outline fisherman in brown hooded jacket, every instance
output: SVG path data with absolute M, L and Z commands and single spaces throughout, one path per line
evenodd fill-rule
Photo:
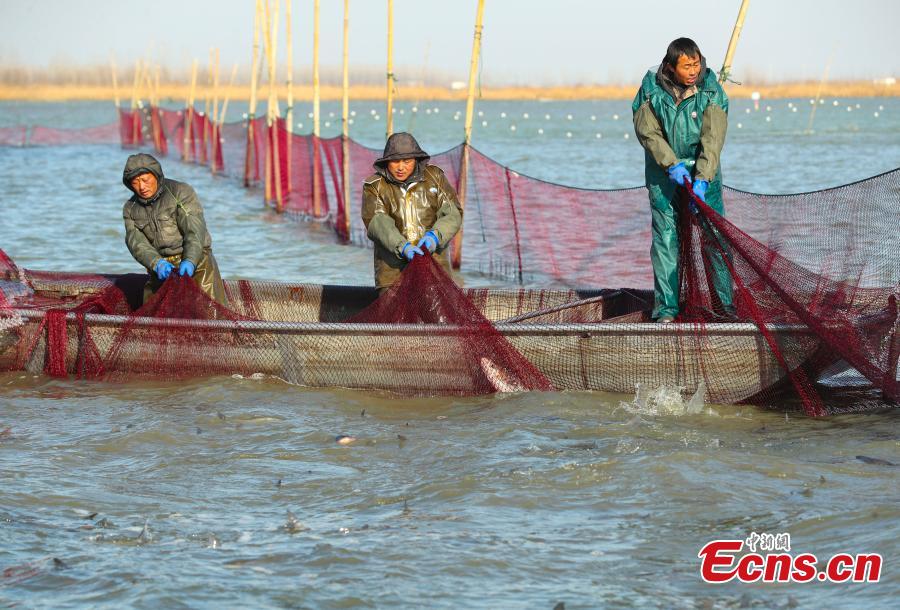
M 171 274 L 176 273 L 192 277 L 197 286 L 213 299 L 223 305 L 227 304 L 223 281 L 211 249 L 211 237 L 206 226 L 200 202 L 193 188 L 188 184 L 165 178 L 160 164 L 152 155 L 140 153 L 128 157 L 123 173 L 123 184 L 134 193 L 124 204 L 123 215 L 126 232 L 126 244 L 133 257 L 149 271 L 150 277 L 144 289 L 144 302 L 157 291 Z
M 462 210 L 455 190 L 439 167 L 428 164 L 430 156 L 422 150 L 413 136 L 408 133 L 395 133 L 388 138 L 383 156 L 374 162 L 375 173 L 364 182 L 362 205 L 362 219 L 367 229 L 367 235 L 374 243 L 375 284 L 380 291 L 392 285 L 409 262 L 427 249 L 449 273 L 451 267 L 447 247 L 460 228 L 462 221 Z

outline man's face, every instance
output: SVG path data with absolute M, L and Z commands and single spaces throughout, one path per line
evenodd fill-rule
M 139 175 L 131 180 L 131 188 L 143 199 L 149 199 L 156 193 L 158 186 L 158 180 L 154 174 L 148 172 Z
M 397 180 L 401 182 L 405 181 L 412 173 L 415 169 L 416 162 L 415 159 L 409 158 L 410 159 L 393 160 L 387 162 L 387 168 L 391 175 Z
M 699 56 L 689 57 L 685 55 L 681 55 L 678 59 L 677 65 L 675 66 L 674 73 L 677 81 L 684 86 L 691 86 L 695 84 L 701 68 L 701 60 Z

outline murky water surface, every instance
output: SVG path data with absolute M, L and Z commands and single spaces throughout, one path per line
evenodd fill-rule
M 668 390 L 645 397 L 567 393 L 478 398 L 405 399 L 374 393 L 299 388 L 274 379 L 215 378 L 183 383 L 104 384 L 54 380 L 17 374 L 0 374 L 0 607 L 217 607 L 300 608 L 414 607 L 581 608 L 697 608 L 891 608 L 900 593 L 900 438 L 896 411 L 816 419 L 751 407 L 707 405 L 695 414 Z M 113 146 L 78 146 L 40 149 L 0 149 L 0 247 L 25 268 L 132 273 L 138 269 L 123 245 L 121 171 L 126 153 Z M 724 159 L 726 183 L 753 192 L 793 192 L 835 186 L 900 166 L 900 102 L 893 99 L 827 101 L 817 112 L 814 133 L 808 136 L 809 100 L 776 100 L 748 113 L 751 102 L 735 101 Z M 476 125 L 476 146 L 502 162 L 536 177 L 580 186 L 619 187 L 640 185 L 643 157 L 632 135 L 627 102 L 481 103 L 487 127 Z M 201 195 L 223 276 L 370 285 L 371 251 L 337 245 L 327 228 L 278 217 L 263 207 L 260 193 L 167 159 L 166 173 L 191 183 Z M 753 532 L 790 533 L 792 552 L 827 558 L 836 553 L 880 553 L 885 560 L 880 584 L 707 585 L 700 580 L 698 550 L 712 539 L 744 539 Z M 82 127 L 112 121 L 111 104 L 1 104 L 0 123 Z M 402 104 L 397 127 L 412 127 L 428 150 L 446 149 L 460 140 L 459 104 Z M 369 113 L 380 104 L 354 103 L 356 138 L 375 146 L 384 125 Z M 875 398 L 862 391 L 837 400 L 870 402 Z M 468 285 L 495 284 L 489 277 L 466 276 Z M 338 434 L 356 437 L 350 445 L 337 444 Z

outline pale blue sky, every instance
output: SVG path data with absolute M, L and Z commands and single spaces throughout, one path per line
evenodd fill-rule
M 670 39 L 684 35 L 695 39 L 716 70 L 720 67 L 740 4 L 739 0 L 643 0 L 629 1 L 549 0 L 486 0 L 482 77 L 484 83 L 636 83 L 646 68 L 659 62 Z M 157 0 L 149 3 L 112 0 L 0 0 L 0 64 L 17 63 L 39 67 L 57 64 L 107 64 L 111 52 L 122 68 L 143 56 L 177 71 L 186 70 L 193 57 L 206 64 L 211 46 L 221 47 L 223 73 L 236 61 L 243 72 L 249 66 L 254 0 Z M 818 79 L 833 54 L 830 79 L 863 79 L 900 75 L 900 0 L 752 0 L 734 63 L 735 79 Z M 399 81 L 419 79 L 427 58 L 427 67 L 461 80 L 467 76 L 476 0 L 395 0 L 395 60 Z M 387 0 L 351 0 L 351 65 L 381 70 L 386 56 Z M 343 0 L 321 0 L 321 66 L 340 67 Z M 301 80 L 311 60 L 313 0 L 293 0 L 294 63 Z

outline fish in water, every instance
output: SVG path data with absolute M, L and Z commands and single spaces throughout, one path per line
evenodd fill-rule
M 152 541 L 153 537 L 149 529 L 149 518 L 145 520 L 145 523 L 140 533 L 137 538 L 137 541 L 141 544 L 147 543 Z
M 357 440 L 355 437 L 347 435 L 337 435 L 335 438 L 335 442 L 342 445 L 349 445 Z
M 288 508 L 287 513 L 287 520 L 285 526 L 285 530 L 290 533 L 294 533 L 302 531 L 307 529 L 292 512 Z
M 874 458 L 862 455 L 857 455 L 856 459 L 864 463 L 874 465 L 891 466 L 895 466 L 898 464 L 879 458 Z
M 484 374 L 497 393 L 507 393 L 524 392 L 529 389 L 517 378 L 507 370 L 497 365 L 491 360 L 485 357 L 480 357 L 480 366 Z
M 31 578 L 41 573 L 46 559 L 42 559 L 32 563 L 23 564 L 6 568 L 0 573 L 0 586 L 4 586 L 14 584 Z

